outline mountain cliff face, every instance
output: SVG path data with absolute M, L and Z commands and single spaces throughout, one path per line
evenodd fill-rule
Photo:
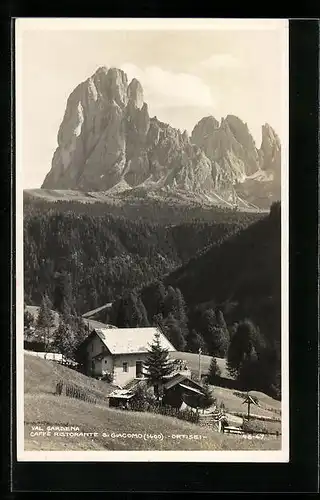
M 53 157 L 52 166 L 43 183 L 42 188 L 51 189 L 69 189 L 87 191 L 107 191 L 114 194 L 130 190 L 134 193 L 143 191 L 160 193 L 186 192 L 223 204 L 247 204 L 239 196 L 237 186 L 245 187 L 248 180 L 250 193 L 243 196 L 255 204 L 255 184 L 267 183 L 270 188 L 275 176 L 280 176 L 280 142 L 270 125 L 263 125 L 261 149 L 257 149 L 246 125 L 237 117 L 229 115 L 219 123 L 212 115 L 202 119 L 194 128 L 191 137 L 149 115 L 147 103 L 145 103 L 141 84 L 135 78 L 129 83 L 125 73 L 118 69 L 101 67 L 89 78 L 76 87 L 68 99 L 65 114 L 58 133 L 58 146 Z

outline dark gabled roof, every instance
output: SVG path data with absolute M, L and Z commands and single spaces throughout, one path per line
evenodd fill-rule
M 171 378 L 163 385 L 164 389 L 169 389 L 183 382 L 187 382 L 191 387 L 194 387 L 199 389 L 202 390 L 202 386 L 187 376 L 182 374 L 178 373 Z
M 186 389 L 197 394 L 203 395 L 203 391 L 191 386 L 183 384 L 184 383 L 179 383 L 179 386 L 183 388 L 184 389 Z
M 255 404 L 255 405 L 259 406 L 257 402 L 258 401 L 256 401 L 248 394 L 247 394 L 242 404 L 249 403 Z

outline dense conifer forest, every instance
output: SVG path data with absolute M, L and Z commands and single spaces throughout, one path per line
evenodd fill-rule
M 178 206 L 163 210 L 155 204 L 147 217 L 138 215 L 134 210 L 121 215 L 121 207 L 114 211 L 102 203 L 86 204 L 75 202 L 31 202 L 26 200 L 24 206 L 24 258 L 25 304 L 39 305 L 45 294 L 59 313 L 78 315 L 112 301 L 112 308 L 101 313 L 99 320 L 121 326 L 139 326 L 158 325 L 177 349 L 198 352 L 199 348 L 210 356 L 227 358 L 229 370 L 243 389 L 260 389 L 278 398 L 280 392 L 280 203 L 273 204 L 268 215 L 211 209 L 211 213 L 205 210 L 202 219 L 194 210 L 187 211 Z
M 114 299 L 125 292 L 154 281 L 186 262 L 200 251 L 238 231 L 257 218 L 257 214 L 246 214 L 218 211 L 215 222 L 191 221 L 180 223 L 175 222 L 183 215 L 178 206 L 174 213 L 171 224 L 163 223 L 161 216 L 147 220 L 143 218 L 128 218 L 112 215 L 102 203 L 89 205 L 73 202 L 61 202 L 50 203 L 41 201 L 36 203 L 26 202 L 24 206 L 24 261 L 25 303 L 39 305 L 43 294 L 47 293 L 55 308 L 59 311 L 61 301 L 66 300 L 71 308 L 82 314 Z

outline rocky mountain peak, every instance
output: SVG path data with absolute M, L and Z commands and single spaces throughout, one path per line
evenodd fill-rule
M 124 185 L 128 188 L 173 191 L 186 190 L 218 203 L 224 200 L 228 204 L 233 204 L 237 198 L 235 187 L 256 172 L 263 170 L 280 170 L 280 141 L 273 129 L 267 124 L 263 125 L 261 147 L 258 151 L 246 123 L 234 115 L 228 115 L 219 122 L 213 115 L 202 118 L 195 126 L 189 139 L 187 131 L 182 132 L 154 117 L 150 118 L 141 83 L 135 77 L 129 84 L 126 74 L 120 69 L 102 66 L 91 76 L 75 88 L 68 98 L 65 114 L 58 132 L 58 146 L 53 157 L 51 169 L 41 187 L 51 189 L 76 189 L 90 191 L 122 190 Z
M 267 123 L 262 126 L 262 140 L 260 149 L 261 159 L 261 169 L 267 171 L 273 171 L 276 175 L 280 175 L 281 165 L 281 147 L 280 140 L 274 129 Z
M 127 93 L 129 101 L 131 101 L 137 108 L 141 109 L 144 103 L 143 89 L 142 86 L 138 80 L 134 78 L 131 82 L 128 87 Z
M 262 138 L 261 149 L 263 150 L 267 148 L 268 146 L 272 144 L 276 147 L 280 148 L 280 140 L 278 136 L 272 127 L 267 123 L 265 123 L 262 127 Z

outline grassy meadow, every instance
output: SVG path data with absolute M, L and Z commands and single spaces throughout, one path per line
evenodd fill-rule
M 208 450 L 216 451 L 223 450 L 280 450 L 281 444 L 280 438 L 268 437 L 249 440 L 239 436 L 226 435 L 171 417 L 146 413 L 118 410 L 107 407 L 105 403 L 107 397 L 113 389 L 112 385 L 105 382 L 95 380 L 55 363 L 25 354 L 25 398 L 24 402 L 25 420 L 25 450 L 50 450 L 54 451 L 65 450 Z M 94 404 L 71 398 L 54 394 L 56 383 L 60 380 L 80 386 L 97 399 L 98 403 Z M 56 435 L 52 431 L 50 436 L 32 435 L 32 426 L 39 426 L 45 431 L 50 426 L 78 426 L 80 432 L 97 434 L 96 436 L 72 437 Z M 144 438 L 146 434 L 153 436 L 162 435 L 162 439 Z M 123 436 L 124 433 L 142 435 L 134 437 Z M 117 437 L 110 435 L 113 433 L 123 434 Z M 171 436 L 180 435 L 179 439 Z

